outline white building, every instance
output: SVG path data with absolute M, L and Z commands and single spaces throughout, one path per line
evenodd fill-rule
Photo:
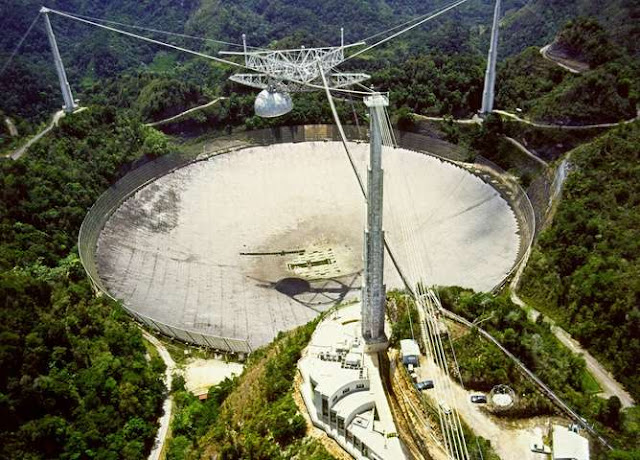
M 566 427 L 558 425 L 554 425 L 552 435 L 553 460 L 590 460 L 588 439 L 571 430 Z
M 360 326 L 360 304 L 344 307 L 333 313 L 318 325 L 304 355 L 297 365 L 304 381 L 300 390 L 313 423 L 334 439 L 355 459 L 396 460 L 406 459 L 406 455 L 399 440 L 379 374 L 377 355 L 363 353 L 364 343 L 361 337 Z

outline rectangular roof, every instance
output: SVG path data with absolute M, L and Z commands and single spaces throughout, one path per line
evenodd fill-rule
M 588 460 L 590 459 L 588 439 L 574 432 L 563 426 L 558 425 L 554 425 L 552 437 L 553 445 L 553 460 Z
M 400 343 L 402 356 L 416 355 L 416 356 L 420 355 L 420 350 L 415 340 L 409 339 L 404 339 L 400 341 Z

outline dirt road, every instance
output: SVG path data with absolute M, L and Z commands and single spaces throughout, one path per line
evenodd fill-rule
M 9 132 L 10 136 L 14 137 L 18 136 L 18 131 L 14 123 L 11 119 L 11 118 L 5 116 L 5 124 Z
M 543 160 L 539 157 L 527 149 L 526 147 L 516 140 L 510 137 L 505 136 L 505 139 L 521 151 L 534 160 L 539 163 L 544 167 L 548 167 L 548 163 Z

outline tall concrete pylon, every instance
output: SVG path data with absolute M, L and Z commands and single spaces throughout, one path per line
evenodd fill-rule
M 48 37 L 52 51 L 63 97 L 64 103 L 64 111 L 71 114 L 77 107 L 72 94 L 71 90 L 61 58 L 53 30 L 48 15 L 50 11 L 47 7 L 42 7 L 40 11 L 43 14 Z
M 383 278 L 384 268 L 384 232 L 382 228 L 383 222 L 383 174 L 381 158 L 382 154 L 382 128 L 381 124 L 384 120 L 383 113 L 384 107 L 388 107 L 388 98 L 380 93 L 364 98 L 365 105 L 369 108 L 370 122 L 370 162 L 368 172 L 367 214 L 367 225 L 364 236 L 365 250 L 362 313 L 362 333 L 365 343 L 365 351 L 370 352 L 382 351 L 388 347 L 388 341 L 384 331 L 386 299 L 386 289 Z
M 499 23 L 501 7 L 501 0 L 496 0 L 492 29 L 491 39 L 485 76 L 481 113 L 482 114 L 487 114 L 492 112 L 494 103 L 495 93 L 495 77 L 497 54 L 499 35 Z

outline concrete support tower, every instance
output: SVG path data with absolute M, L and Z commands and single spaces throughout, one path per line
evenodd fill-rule
M 50 10 L 43 6 L 40 11 L 43 14 L 48 37 L 53 54 L 55 64 L 64 101 L 64 108 L 65 112 L 70 113 L 74 111 L 77 107 L 73 97 L 69 83 L 66 74 L 53 31 L 48 15 Z
M 368 172 L 367 221 L 367 226 L 365 230 L 365 251 L 362 314 L 362 334 L 365 341 L 365 351 L 374 352 L 381 351 L 387 348 L 388 342 L 384 332 L 386 293 L 386 289 L 383 281 L 384 261 L 384 233 L 382 229 L 383 219 L 383 173 L 381 160 L 382 152 L 382 127 L 384 107 L 388 106 L 388 97 L 379 94 L 365 98 L 365 103 L 369 109 L 370 119 L 370 163 Z
M 499 23 L 501 7 L 501 0 L 496 0 L 492 29 L 491 40 L 485 77 L 482 103 L 481 114 L 488 114 L 493 110 L 494 100 L 496 62 L 499 36 Z

